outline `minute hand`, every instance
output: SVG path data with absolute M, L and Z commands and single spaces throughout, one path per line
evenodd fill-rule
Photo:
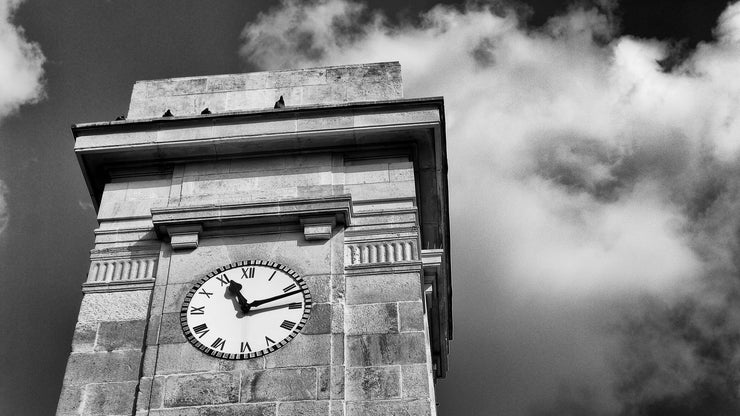
M 250 303 L 249 304 L 250 307 L 254 307 L 259 306 L 263 304 L 277 300 L 296 294 L 302 293 L 301 289 L 295 291 L 289 292 L 268 298 L 259 300 L 256 300 Z

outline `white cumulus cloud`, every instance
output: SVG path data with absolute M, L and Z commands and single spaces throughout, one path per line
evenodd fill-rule
M 13 16 L 22 0 L 0 0 L 0 122 L 7 116 L 17 111 L 21 105 L 35 102 L 43 96 L 43 64 L 45 59 L 38 45 L 26 39 L 23 29 L 13 23 Z M 7 225 L 9 218 L 9 214 L 6 200 L 7 186 L 0 177 L 0 236 Z

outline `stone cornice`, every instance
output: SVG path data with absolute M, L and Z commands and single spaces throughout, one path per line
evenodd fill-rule
M 157 233 L 161 237 L 169 236 L 174 249 L 191 249 L 197 247 L 200 233 L 211 230 L 227 228 L 289 224 L 300 224 L 304 229 L 306 240 L 325 239 L 330 237 L 332 227 L 337 224 L 349 226 L 351 222 L 351 198 L 348 194 L 314 199 L 297 199 L 222 205 L 209 205 L 159 208 L 152 209 L 152 222 Z

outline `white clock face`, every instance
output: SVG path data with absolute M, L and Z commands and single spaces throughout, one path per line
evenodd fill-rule
M 231 359 L 246 359 L 261 356 L 274 351 L 285 345 L 299 333 L 309 317 L 311 306 L 311 296 L 305 283 L 297 273 L 282 265 L 270 261 L 251 260 L 234 263 L 217 269 L 200 279 L 187 294 L 181 309 L 181 325 L 186 338 L 201 351 L 220 358 Z

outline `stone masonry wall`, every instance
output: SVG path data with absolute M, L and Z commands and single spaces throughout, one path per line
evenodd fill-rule
M 151 207 L 164 205 L 171 181 L 167 178 L 141 178 L 108 184 L 98 215 L 100 226 L 95 232 L 95 245 L 91 253 L 91 264 L 88 280 L 83 287 L 84 294 L 76 326 L 57 411 L 57 416 L 86 415 L 130 415 L 134 406 L 141 368 L 145 332 L 153 282 L 161 244 L 153 232 L 149 211 Z

